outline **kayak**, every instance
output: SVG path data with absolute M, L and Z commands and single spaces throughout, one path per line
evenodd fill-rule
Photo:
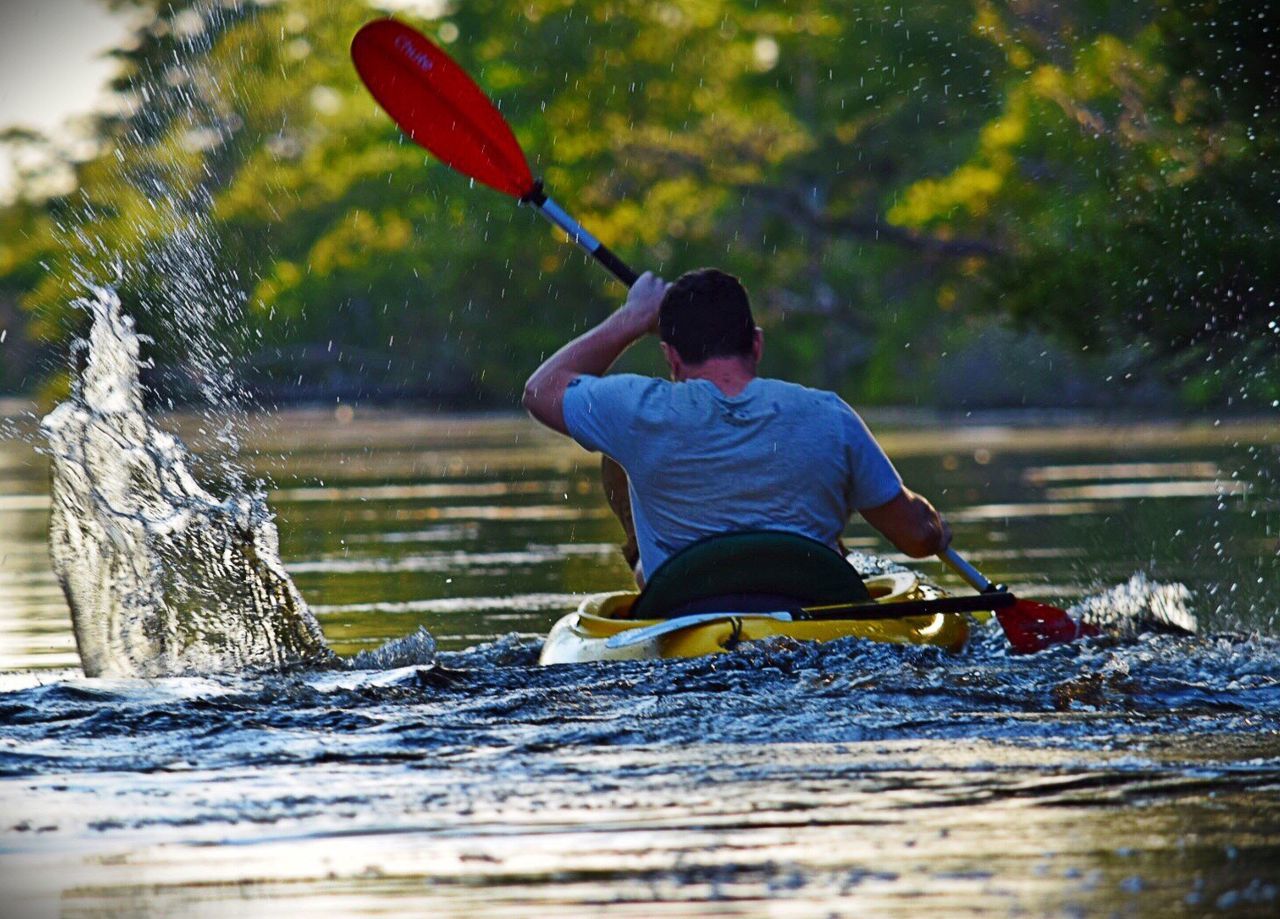
M 551 630 L 541 652 L 540 665 L 635 659 L 684 658 L 731 651 L 744 643 L 780 636 L 806 641 L 825 641 L 850 637 L 882 642 L 933 646 L 959 653 L 969 638 L 969 619 L 965 614 L 949 613 L 885 619 L 782 621 L 745 611 L 737 616 L 730 614 L 631 645 L 610 647 L 608 641 L 621 633 L 654 626 L 667 620 L 663 618 L 628 618 L 640 594 L 634 591 L 614 591 L 587 596 L 576 610 L 560 619 Z M 920 580 L 912 571 L 895 571 L 861 579 L 871 600 L 890 607 L 895 602 L 938 599 L 947 596 L 941 588 Z

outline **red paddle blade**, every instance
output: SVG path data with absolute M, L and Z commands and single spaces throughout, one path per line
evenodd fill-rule
M 1067 643 L 1082 637 L 1097 636 L 1101 631 L 1095 626 L 1074 620 L 1064 610 L 1045 604 L 1020 599 L 1013 606 L 996 612 L 997 618 L 1015 652 L 1020 653 L 1034 653 L 1056 644 Z
M 350 49 L 357 72 L 378 103 L 412 139 L 450 167 L 494 189 L 521 198 L 532 190 L 535 184 L 523 152 L 504 118 L 484 93 L 457 63 L 417 31 L 390 18 L 367 23 L 355 35 Z

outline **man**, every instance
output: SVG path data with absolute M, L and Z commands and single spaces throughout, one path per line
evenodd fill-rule
M 638 582 L 686 545 L 711 534 L 754 529 L 781 529 L 811 537 L 835 548 L 854 509 L 908 556 L 923 557 L 942 551 L 950 541 L 950 529 L 928 501 L 904 487 L 895 469 L 856 413 L 835 394 L 757 376 L 764 335 L 754 323 L 747 294 L 738 279 L 713 268 L 686 273 L 671 285 L 647 271 L 634 283 L 624 305 L 603 322 L 557 351 L 535 371 L 526 384 L 523 404 L 537 421 L 616 461 L 626 471 L 634 530 L 606 473 L 606 494 L 639 548 Z M 604 375 L 626 348 L 650 333 L 659 333 L 661 350 L 671 370 L 671 382 L 632 374 Z

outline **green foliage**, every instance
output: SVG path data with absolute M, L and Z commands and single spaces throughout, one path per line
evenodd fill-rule
M 1220 402 L 1240 395 L 1273 400 L 1280 385 L 1276 292 L 1280 288 L 1278 170 L 1277 14 L 1268 5 L 1246 8 L 1219 2 L 1151 3 L 1141 16 L 1114 23 L 1041 17 L 1040 5 L 979 3 L 977 29 L 1006 55 L 1002 111 L 984 126 L 969 158 L 941 178 L 925 178 L 910 187 L 888 217 L 900 225 L 937 232 L 970 232 L 996 241 L 1003 254 L 984 265 L 967 289 L 968 296 L 1072 342 L 1096 348 L 1132 348 L 1169 373 L 1192 402 Z
M 769 333 L 766 371 L 881 401 L 932 401 L 941 354 L 978 335 L 992 310 L 1094 349 L 1130 345 L 1189 379 L 1214 378 L 1202 357 L 1254 343 L 1274 279 L 1275 99 L 1264 56 L 1275 33 L 1220 15 L 1213 3 L 1059 6 L 930 0 L 899 6 L 828 0 L 524 0 L 465 0 L 427 21 L 403 17 L 438 38 L 498 101 L 551 193 L 630 262 L 669 274 L 713 263 L 743 275 Z M 527 212 L 449 171 L 403 138 L 358 82 L 346 52 L 353 32 L 376 13 L 358 2 L 115 2 L 155 11 L 121 59 L 117 89 L 134 102 L 125 115 L 101 121 L 102 154 L 78 167 L 74 195 L 0 210 L 0 317 L 20 303 L 30 342 L 66 342 L 84 319 L 69 306 L 84 278 L 119 282 L 162 362 L 193 380 L 210 355 L 197 344 L 212 338 L 235 353 L 255 388 L 287 398 L 339 393 L 428 395 L 461 404 L 509 404 L 539 358 L 612 308 L 623 292 Z M 28 385 L 37 349 L 5 348 L 5 386 Z M 199 330 L 181 321 L 202 298 L 210 306 Z M 1245 60 L 1224 53 L 1240 41 Z

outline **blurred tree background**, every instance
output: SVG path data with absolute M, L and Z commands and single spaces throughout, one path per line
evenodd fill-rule
M 1280 395 L 1280 188 L 1277 8 L 1218 0 L 837 2 L 833 0 L 426 0 L 396 13 L 443 44 L 497 100 L 553 195 L 632 264 L 668 274 L 716 263 L 744 277 L 768 333 L 767 373 L 836 389 L 857 402 L 944 405 L 1268 405 Z M 34 174 L 0 212 L 0 390 L 56 392 L 67 346 L 88 320 L 72 303 L 87 282 L 114 283 L 154 345 L 153 385 L 164 401 L 243 394 L 266 401 L 411 398 L 451 407 L 512 407 L 525 377 L 545 353 L 616 306 L 624 292 L 531 214 L 426 158 L 371 101 L 348 62 L 349 39 L 378 5 L 326 0 L 109 0 L 144 13 L 131 43 L 117 52 L 123 111 L 97 121 L 98 154 L 69 164 L 74 186 L 50 196 Z M 18 130 L 0 142 L 37 147 L 42 139 Z M 653 354 L 627 358 L 654 371 Z

